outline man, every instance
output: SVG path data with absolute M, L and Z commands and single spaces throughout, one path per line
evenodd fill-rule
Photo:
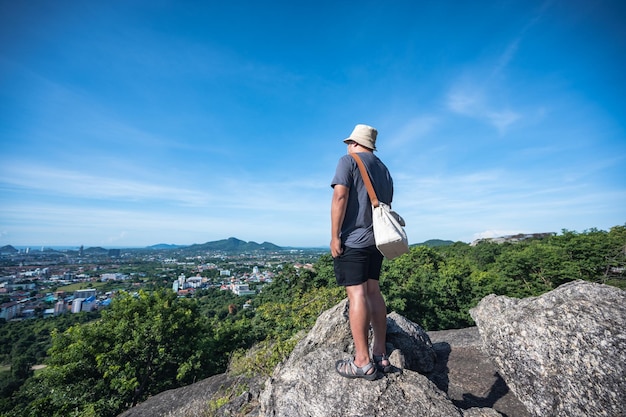
M 381 160 L 373 153 L 376 148 L 377 129 L 359 123 L 348 138 L 343 141 L 347 144 L 348 153 L 339 160 L 332 183 L 333 193 L 331 208 L 331 240 L 330 247 L 334 262 L 335 275 L 338 285 L 344 286 L 349 300 L 349 321 L 355 348 L 355 358 L 337 361 L 335 366 L 338 373 L 346 378 L 362 378 L 373 380 L 377 378 L 378 370 L 386 372 L 391 369 L 385 346 L 386 330 L 386 305 L 379 288 L 379 280 L 383 256 L 376 248 L 373 231 L 371 203 L 357 164 L 351 154 L 356 153 L 363 161 L 379 200 L 391 205 L 393 194 L 393 182 L 388 170 Z M 369 353 L 368 336 L 370 324 L 374 334 L 372 349 L 373 362 Z

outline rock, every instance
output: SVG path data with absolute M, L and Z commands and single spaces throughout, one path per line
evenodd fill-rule
M 498 372 L 493 362 L 482 350 L 482 343 L 477 326 L 468 328 L 428 332 L 437 356 L 435 367 L 427 376 L 432 381 L 443 391 L 447 394 L 456 406 L 466 410 L 464 416 L 471 410 L 487 410 L 491 408 L 509 417 L 529 417 L 530 415 L 523 404 L 516 398 Z
M 429 372 L 433 369 L 436 358 L 436 354 L 432 348 L 432 344 L 427 334 L 421 327 L 394 312 L 387 317 L 387 352 L 390 356 L 392 362 L 397 366 L 422 373 Z M 348 317 L 349 305 L 348 300 L 344 298 L 339 304 L 324 312 L 318 318 L 315 325 L 303 340 L 298 343 L 291 356 L 295 358 L 302 357 L 323 347 L 332 348 L 344 352 L 343 356 L 349 356 L 344 353 L 354 354 L 353 340 L 350 331 Z M 334 360 L 330 369 L 334 369 Z M 372 336 L 370 332 L 370 341 Z
M 354 351 L 348 321 L 348 302 L 344 301 L 320 315 L 314 327 L 304 339 L 300 341 L 286 362 L 276 368 L 260 397 L 260 414 L 267 417 L 287 417 L 374 416 L 403 417 L 410 415 L 451 417 L 463 415 L 463 411 L 455 406 L 443 391 L 422 374 L 407 368 L 401 373 L 389 374 L 371 382 L 361 379 L 354 380 L 341 377 L 334 370 L 335 361 L 340 358 L 350 357 Z M 393 315 L 388 321 L 390 332 L 388 347 L 392 352 L 390 358 L 393 365 L 398 366 L 402 363 L 409 364 L 416 369 L 422 367 L 429 371 L 433 369 L 436 355 L 427 334 L 418 326 L 399 315 Z M 402 345 L 403 349 L 393 345 L 394 341 Z
M 290 361 L 266 383 L 266 387 L 260 397 L 261 415 L 280 417 L 304 416 L 313 417 L 336 416 L 376 416 L 403 417 L 417 413 L 422 416 L 439 416 L 443 417 L 462 416 L 462 412 L 450 402 L 446 395 L 424 376 L 414 371 L 406 371 L 402 374 L 396 374 L 373 381 L 347 379 L 338 375 L 333 368 L 335 360 L 346 353 L 338 350 L 321 347 L 318 351 Z
M 491 408 L 472 408 L 463 411 L 463 417 L 500 417 L 503 415 Z
M 387 351 L 390 355 L 394 355 L 395 350 L 401 352 L 404 363 L 399 364 L 402 368 L 424 373 L 431 372 L 434 368 L 437 357 L 428 334 L 419 326 L 400 315 L 394 312 L 387 315 L 387 331 L 386 335 Z
M 565 284 L 550 292 L 537 297 L 520 299 L 491 295 L 484 298 L 470 313 L 477 324 L 485 351 L 494 361 L 500 374 L 510 388 L 533 416 L 567 416 L 571 417 L 604 416 L 626 416 L 624 396 L 626 392 L 626 332 L 626 292 L 613 287 L 581 281 Z
M 253 413 L 246 413 L 250 410 L 255 410 L 257 399 L 263 382 L 255 378 L 237 377 L 226 374 L 220 374 L 208 378 L 191 385 L 162 392 L 152 397 L 119 415 L 119 417 L 205 417 L 211 415 L 233 416 L 238 415 L 257 416 Z

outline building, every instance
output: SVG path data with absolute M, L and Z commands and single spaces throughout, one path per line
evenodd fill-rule
M 96 297 L 97 293 L 97 289 L 82 289 L 80 290 L 76 290 L 74 293 L 74 297 L 77 298 L 83 298 Z
M 120 273 L 105 273 L 100 275 L 100 280 L 104 282 L 105 281 L 117 281 L 126 280 L 129 278 L 128 275 Z
M 59 300 L 55 305 L 54 310 L 54 314 L 55 316 L 58 315 L 65 313 L 67 311 L 67 307 L 64 301 L 63 300 Z
M 253 290 L 250 290 L 248 284 L 234 283 L 232 283 L 230 287 L 231 291 L 235 294 L 239 296 L 250 295 L 254 295 L 257 293 Z
M 482 242 L 488 242 L 500 244 L 505 243 L 515 243 L 526 240 L 531 239 L 541 239 L 557 235 L 553 232 L 548 232 L 546 233 L 530 233 L 526 234 L 522 233 L 514 235 L 508 235 L 499 237 L 489 238 L 482 238 L 472 241 L 469 246 L 475 246 Z
M 201 287 L 203 283 L 203 278 L 201 277 L 189 277 L 191 278 L 187 278 L 186 282 L 190 288 L 201 288 Z
M 83 302 L 81 306 L 81 311 L 88 312 L 92 311 L 96 309 L 97 302 L 95 296 L 91 296 L 86 299 Z
M 6 303 L 0 305 L 0 317 L 8 321 L 19 315 L 20 311 L 20 304 L 14 301 Z
M 81 312 L 82 306 L 82 304 L 85 299 L 83 298 L 76 298 L 72 301 L 72 305 L 71 312 L 73 313 L 77 313 Z

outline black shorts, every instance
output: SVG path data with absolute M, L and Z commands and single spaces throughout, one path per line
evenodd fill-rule
M 334 259 L 334 268 L 336 280 L 338 285 L 343 286 L 359 285 L 365 282 L 369 279 L 379 280 L 383 260 L 383 256 L 374 245 L 364 248 L 358 248 L 344 247 L 343 253 Z

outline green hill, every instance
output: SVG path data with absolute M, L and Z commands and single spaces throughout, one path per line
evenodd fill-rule
M 268 242 L 264 242 L 260 244 L 252 241 L 248 242 L 240 240 L 231 236 L 230 238 L 216 241 L 208 242 L 201 244 L 194 244 L 184 249 L 194 251 L 203 250 L 212 251 L 235 252 L 272 251 L 277 251 L 282 250 L 282 248 L 274 244 Z
M 411 246 L 422 246 L 433 247 L 448 246 L 454 244 L 455 242 L 449 240 L 431 239 L 421 243 L 419 243 Z

